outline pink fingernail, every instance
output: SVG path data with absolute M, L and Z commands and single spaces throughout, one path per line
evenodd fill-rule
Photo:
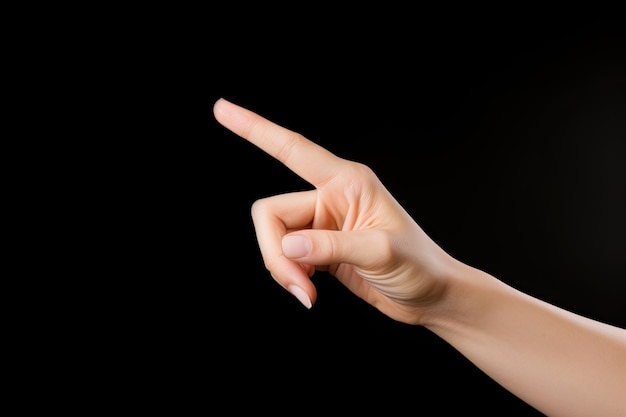
M 287 288 L 290 293 L 294 296 L 308 309 L 312 308 L 312 304 L 310 299 L 304 290 L 300 287 L 296 285 L 289 285 Z
M 301 235 L 292 235 L 290 236 L 285 236 L 282 240 L 282 247 L 284 255 L 290 258 L 299 258 L 307 255 L 311 248 L 311 244 L 310 240 L 306 237 Z

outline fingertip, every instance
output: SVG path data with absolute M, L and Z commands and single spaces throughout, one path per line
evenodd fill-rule
M 223 109 L 223 105 L 226 101 L 225 99 L 220 97 L 218 100 L 216 100 L 213 106 L 213 112 L 215 117 L 218 118 L 219 114 L 221 114 L 221 113 Z
M 244 134 L 249 125 L 252 123 L 251 112 L 221 97 L 213 104 L 213 111 L 215 119 L 222 125 L 233 132 L 243 137 Z
M 298 275 L 301 272 L 292 271 L 290 282 L 278 279 L 275 274 L 270 271 L 270 274 L 274 280 L 291 294 L 303 305 L 308 309 L 311 309 L 317 297 L 317 294 L 315 288 L 310 281 Z M 305 290 L 306 287 L 309 291 Z
M 310 298 L 306 292 L 300 287 L 292 284 L 287 287 L 287 290 L 303 304 L 307 309 L 311 309 L 312 307 L 312 302 Z

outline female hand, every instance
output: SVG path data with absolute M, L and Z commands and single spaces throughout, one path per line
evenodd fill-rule
M 521 292 L 486 273 L 455 260 L 434 243 L 402 208 L 367 166 L 340 158 L 298 134 L 281 127 L 254 113 L 224 100 L 218 100 L 214 107 L 215 116 L 220 123 L 276 158 L 313 186 L 313 190 L 273 196 L 256 201 L 252 208 L 252 216 L 263 260 L 274 279 L 310 308 L 316 299 L 316 290 L 310 278 L 316 269 L 330 272 L 351 291 L 393 319 L 406 323 L 422 325 L 441 337 L 501 385 L 545 414 L 553 416 L 625 416 L 626 410 L 623 389 L 626 384 L 626 330 L 570 312 Z
M 309 309 L 316 300 L 317 292 L 310 278 L 316 270 L 328 271 L 352 292 L 395 320 L 418 325 L 426 309 L 441 298 L 452 270 L 463 267 L 432 241 L 392 196 L 369 167 L 337 156 L 299 134 L 282 127 L 250 111 L 220 98 L 214 105 L 214 114 L 219 123 L 274 157 L 314 187 L 311 191 L 288 193 L 258 200 L 252 206 L 251 213 L 265 267 L 276 281 L 294 295 Z

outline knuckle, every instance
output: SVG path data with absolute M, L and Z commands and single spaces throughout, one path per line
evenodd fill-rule
M 270 212 L 270 200 L 267 198 L 263 198 L 257 200 L 252 203 L 250 210 L 251 214 L 253 218 L 257 218 L 265 216 Z

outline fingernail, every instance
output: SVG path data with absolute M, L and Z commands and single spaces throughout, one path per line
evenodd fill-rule
M 301 235 L 293 235 L 289 236 L 285 236 L 282 240 L 282 247 L 284 255 L 290 258 L 297 258 L 302 257 L 308 254 L 311 248 L 311 244 L 310 240 L 306 237 Z
M 289 285 L 287 288 L 290 293 L 294 296 L 308 309 L 312 308 L 312 304 L 310 299 L 304 290 L 298 286 L 294 285 Z

